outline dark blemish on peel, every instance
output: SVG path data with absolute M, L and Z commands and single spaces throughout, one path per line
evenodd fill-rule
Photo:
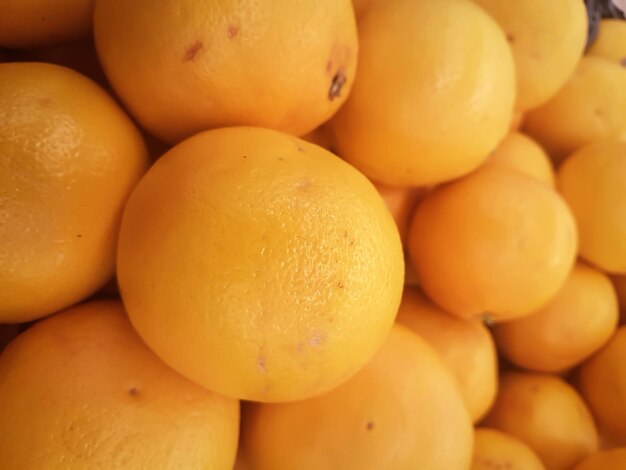
M 82 234 L 77 234 L 77 238 L 82 238 L 83 237 Z
M 375 425 L 373 421 L 368 421 L 366 424 L 366 430 L 368 431 L 372 431 L 374 429 Z
M 128 394 L 133 397 L 137 397 L 139 395 L 139 391 L 136 387 L 132 387 L 128 390 Z
M 509 43 L 513 43 L 515 40 L 515 38 L 513 34 L 507 33 L 506 36 L 506 38 Z
M 345 287 L 345 283 L 344 285 L 343 281 L 338 281 L 340 282 L 337 282 L 336 286 L 341 289 L 343 289 Z
M 297 151 L 301 153 L 305 153 L 305 149 L 303 147 L 299 146 L 297 147 Z
M 339 70 L 333 77 L 328 93 L 328 98 L 331 102 L 336 98 L 340 97 L 341 91 L 347 80 L 347 78 L 343 70 Z
M 188 47 L 185 52 L 183 57 L 183 61 L 187 62 L 188 61 L 193 60 L 194 58 L 197 54 L 204 46 L 203 42 L 197 40 Z
M 284 161 L 286 160 L 282 157 L 278 157 L 278 161 Z
M 238 36 L 239 30 L 239 26 L 230 24 L 232 25 L 230 25 L 228 26 L 227 33 L 229 39 L 233 39 Z
M 626 67 L 626 57 L 625 57 L 621 59 L 620 64 L 625 67 Z
M 243 155 L 243 158 L 246 159 L 248 158 L 247 155 Z
M 264 373 L 268 372 L 267 371 L 266 368 L 265 356 L 263 354 L 259 354 L 257 361 L 259 372 Z

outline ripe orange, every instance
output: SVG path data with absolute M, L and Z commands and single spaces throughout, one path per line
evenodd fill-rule
M 617 331 L 607 345 L 599 352 L 581 366 L 579 383 L 581 392 L 601 427 L 606 429 L 610 434 L 614 434 L 616 439 L 622 444 L 626 446 L 626 326 L 621 326 Z
M 467 319 L 488 315 L 495 320 L 508 320 L 529 314 L 549 301 L 563 284 L 573 264 L 577 246 L 576 232 L 573 219 L 565 203 L 550 187 L 515 171 L 488 165 L 464 178 L 436 188 L 426 195 L 417 209 L 410 229 L 408 247 L 422 286 L 427 295 L 449 312 Z
M 156 2 L 152 0 L 101 0 L 95 5 L 94 28 L 97 48 L 104 68 L 113 87 L 131 112 L 147 130 L 162 140 L 174 143 L 205 129 L 235 125 L 250 125 L 273 128 L 299 135 L 308 133 L 332 116 L 348 96 L 355 74 L 358 50 L 355 20 L 350 0 L 302 0 L 295 2 L 242 2 L 238 0 L 167 0 Z
M 618 320 L 618 307 L 615 291 L 609 278 L 601 272 L 578 262 L 558 293 L 547 305 L 530 315 L 520 319 L 496 325 L 493 331 L 497 342 L 499 351 L 518 366 L 539 371 L 554 372 L 565 370 L 579 363 L 599 349 L 610 339 L 616 328 Z
M 584 402 L 575 389 L 558 377 L 545 374 L 510 372 L 500 376 L 500 387 L 496 403 L 482 424 L 505 432 L 523 441 L 533 449 L 541 459 L 547 470 L 567 470 L 598 449 L 598 438 L 593 419 Z
M 495 19 L 504 31 L 511 47 L 516 66 L 517 94 L 516 109 L 523 110 L 535 108 L 554 96 L 572 74 L 583 53 L 587 36 L 587 17 L 584 1 L 560 0 L 517 0 L 513 2 L 498 0 L 473 0 Z
M 577 223 L 580 242 L 580 256 L 602 269 L 611 273 L 626 274 L 626 142 L 608 140 L 589 145 L 572 154 L 560 168 L 557 174 L 557 187 L 572 210 Z
M 476 428 L 474 435 L 474 450 L 471 470 L 544 470 L 545 468 L 541 461 L 534 451 L 522 441 L 512 436 L 494 429 L 484 428 Z
M 276 131 L 252 128 L 226 128 L 202 133 L 178 145 L 155 163 L 129 199 L 122 224 L 118 257 L 118 281 L 131 321 L 145 341 L 173 368 L 211 389 L 230 396 L 261 401 L 285 401 L 312 396 L 340 384 L 362 367 L 381 345 L 392 324 L 399 304 L 403 280 L 403 255 L 397 229 L 380 196 L 370 182 L 350 166 L 322 148 Z
M 515 88 L 513 59 L 503 34 L 496 22 L 470 1 L 395 0 L 381 3 L 359 22 L 359 71 L 350 97 L 330 123 L 339 154 L 374 180 L 393 186 L 417 186 L 443 182 L 470 172 L 482 163 L 508 130 L 512 116 Z
M 95 0 L 3 0 L 0 18 L 0 47 L 15 48 L 32 48 L 61 43 L 88 36 L 92 29 L 92 17 Z
M 573 470 L 611 470 L 626 469 L 626 447 L 622 447 L 598 452 L 588 457 L 577 465 Z
M 123 206 L 129 193 L 146 169 L 148 162 L 144 143 L 137 129 L 112 98 L 90 80 L 69 69 L 44 63 L 8 63 L 0 65 L 0 218 L 0 322 L 19 322 L 38 318 L 69 306 L 95 292 L 111 279 L 114 271 L 115 249 Z
M 396 321 L 406 326 L 425 340 L 433 347 L 453 373 L 459 384 L 465 403 L 474 422 L 479 421 L 494 402 L 497 389 L 497 357 L 494 342 L 488 329 L 478 320 L 463 320 L 449 314 L 431 303 L 418 288 L 406 286 Z
M 588 55 L 600 57 L 610 60 L 622 66 L 626 66 L 626 23 L 619 19 L 605 19 L 600 22 L 597 38 L 587 51 Z
M 539 144 L 529 137 L 519 132 L 510 132 L 500 143 L 487 160 L 485 164 L 501 166 L 518 171 L 554 187 L 554 171 L 549 157 Z
M 253 406 L 244 416 L 242 427 L 242 443 L 244 454 L 251 467 L 256 470 L 297 470 L 394 469 L 467 470 L 471 460 L 473 433 L 471 422 L 453 378 L 428 344 L 404 327 L 397 324 L 373 360 L 347 382 L 327 393 L 308 400 L 283 404 L 264 404 Z
M 527 113 L 524 124 L 524 131 L 537 140 L 548 152 L 555 162 L 559 163 L 572 152 L 586 145 L 601 139 L 626 137 L 626 69 L 605 59 L 588 56 L 580 61 L 574 73 L 567 82 L 553 98 L 540 107 Z
M 131 327 L 120 303 L 108 301 L 84 304 L 37 323 L 11 343 L 0 357 L 0 452 L 3 469 L 71 469 L 191 468 L 232 469 L 238 440 L 239 406 L 237 402 L 204 389 L 178 375 L 159 360 L 144 344 Z

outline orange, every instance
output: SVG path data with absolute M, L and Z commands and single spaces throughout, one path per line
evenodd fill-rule
M 487 316 L 496 321 L 508 320 L 529 314 L 549 301 L 563 284 L 574 262 L 577 245 L 574 221 L 565 203 L 550 187 L 515 171 L 488 165 L 464 178 L 436 188 L 426 195 L 417 209 L 410 229 L 408 247 L 422 286 L 426 294 L 447 311 L 466 319 Z
M 521 367 L 540 371 L 555 372 L 564 370 L 578 364 L 605 344 L 614 332 L 618 321 L 618 307 L 615 291 L 608 276 L 579 262 L 574 268 L 558 293 L 547 305 L 530 315 L 520 319 L 496 325 L 493 331 L 497 342 L 499 351 L 515 364 Z
M 474 435 L 474 449 L 473 460 L 471 470 L 494 470 L 498 469 L 507 470 L 544 470 L 545 468 L 540 459 L 533 450 L 520 440 L 512 436 L 494 429 L 484 428 L 476 428 Z
M 2 5 L 2 15 L 0 15 L 0 47 L 13 48 L 32 48 L 55 44 L 87 36 L 92 32 L 92 17 L 95 0 L 3 0 Z
M 620 314 L 620 324 L 626 323 L 626 276 L 612 276 L 611 278 L 616 292 L 619 306 Z
M 145 146 L 137 129 L 112 98 L 93 82 L 70 69 L 44 63 L 7 63 L 0 65 L 0 210 L 0 322 L 19 322 L 38 318 L 69 306 L 92 294 L 110 280 L 114 271 L 115 249 L 122 209 L 128 195 L 148 165 Z
M 397 229 L 384 203 L 370 182 L 348 164 L 322 148 L 276 131 L 253 128 L 226 128 L 202 133 L 180 144 L 155 163 L 129 199 L 122 224 L 118 257 L 118 282 L 132 322 L 145 341 L 174 369 L 215 391 L 234 397 L 262 401 L 284 401 L 310 397 L 340 384 L 362 367 L 381 345 L 394 320 L 401 295 L 403 279 L 403 255 Z
M 144 344 L 131 327 L 120 302 L 86 303 L 37 323 L 11 343 L 0 357 L 0 452 L 4 469 L 170 468 L 205 468 L 230 470 L 235 460 L 239 421 L 238 401 L 223 397 L 200 387 L 178 375 L 159 360 Z
M 420 200 L 428 190 L 427 188 L 403 187 L 395 187 L 389 186 L 379 183 L 373 183 L 383 199 L 393 217 L 398 229 L 402 243 L 405 245 L 411 218 Z
M 539 144 L 529 137 L 519 132 L 512 132 L 503 139 L 487 160 L 486 164 L 501 166 L 518 171 L 554 187 L 554 171 L 549 157 Z
M 242 428 L 242 447 L 251 468 L 258 470 L 301 470 L 388 469 L 468 470 L 471 459 L 473 434 L 471 422 L 453 378 L 428 344 L 404 327 L 396 325 L 380 350 L 369 363 L 347 382 L 327 393 L 308 400 L 283 404 L 263 404 L 254 406 L 244 414 Z
M 417 186 L 443 182 L 470 172 L 482 163 L 508 130 L 512 116 L 515 87 L 513 60 L 502 31 L 490 17 L 470 1 L 395 0 L 381 3 L 361 19 L 359 26 L 359 69 L 351 95 L 338 113 L 329 123 L 340 155 L 372 179 L 393 186 Z
M 626 137 L 626 69 L 605 59 L 594 57 L 585 57 L 579 63 L 573 75 L 554 97 L 542 106 L 526 114 L 524 126 L 524 131 L 537 140 L 548 152 L 558 164 L 569 154 L 585 145 L 602 139 L 616 137 Z
M 478 421 L 492 405 L 496 395 L 497 385 L 497 357 L 494 342 L 488 329 L 478 320 L 462 320 L 447 313 L 431 303 L 417 287 L 405 287 L 402 301 L 396 321 L 406 326 L 419 335 L 433 347 L 453 373 L 459 384 L 465 403 L 474 422 Z
M 239 0 L 167 0 L 156 2 L 152 0 L 103 0 L 96 3 L 94 27 L 97 48 L 104 68 L 113 87 L 131 112 L 147 130 L 162 140 L 172 143 L 209 128 L 237 125 L 252 125 L 272 128 L 300 135 L 308 133 L 332 116 L 348 96 L 354 78 L 358 51 L 355 20 L 350 0 L 303 0 L 295 2 L 243 2 Z
M 576 220 L 580 241 L 580 256 L 603 270 L 618 274 L 626 274 L 626 142 L 611 140 L 595 143 L 585 147 L 571 155 L 560 168 L 557 174 L 557 187 L 570 207 Z
M 605 58 L 626 67 L 626 24 L 623 20 L 611 18 L 612 19 L 605 19 L 600 22 L 597 39 L 591 45 L 587 52 L 588 56 L 589 55 Z
M 581 366 L 580 373 L 580 390 L 597 420 L 600 425 L 616 437 L 622 445 L 626 445 L 626 326 L 621 326 L 603 349 Z
M 573 470 L 617 470 L 626 468 L 626 447 L 600 451 L 588 457 L 577 465 Z
M 584 2 L 576 0 L 519 0 L 512 2 L 497 0 L 473 0 L 496 20 L 505 33 L 513 54 L 516 68 L 517 90 L 516 109 L 523 110 L 534 108 L 542 104 L 556 94 L 573 72 L 583 53 L 587 36 L 587 15 Z
M 584 402 L 575 389 L 561 379 L 553 375 L 513 372 L 508 372 L 500 377 L 500 389 L 494 406 L 485 420 L 484 425 L 507 433 L 523 441 L 533 449 L 541 459 L 547 470 L 567 470 L 598 449 L 598 438 L 593 419 Z

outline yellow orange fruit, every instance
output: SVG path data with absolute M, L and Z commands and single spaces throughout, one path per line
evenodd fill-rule
M 250 467 L 256 470 L 298 470 L 391 469 L 463 470 L 468 468 L 471 460 L 473 433 L 471 422 L 453 378 L 427 343 L 404 327 L 396 324 L 382 347 L 370 362 L 347 382 L 327 393 L 307 400 L 292 403 L 254 405 L 244 416 L 242 427 L 242 447 Z
M 183 378 L 160 361 L 143 343 L 132 328 L 120 303 L 107 301 L 83 304 L 37 323 L 11 343 L 0 357 L 0 452 L 4 469 L 152 468 L 205 468 L 229 470 L 234 463 L 237 445 L 239 421 L 238 401 L 217 395 Z
M 524 134 L 519 132 L 512 132 L 506 136 L 492 153 L 485 164 L 501 166 L 518 171 L 554 187 L 554 170 L 550 158 L 537 142 Z
M 61 43 L 88 36 L 92 29 L 92 17 L 95 0 L 3 0 L 2 5 L 2 15 L 0 15 L 0 47 L 13 48 L 32 48 Z
M 504 31 L 512 51 L 516 69 L 517 93 L 516 108 L 520 110 L 532 109 L 542 104 L 556 94 L 573 72 L 583 53 L 587 36 L 587 15 L 584 2 L 575 0 L 519 0 L 512 2 L 497 0 L 473 0 L 495 19 Z
M 547 305 L 526 317 L 496 325 L 493 330 L 498 346 L 498 350 L 518 366 L 539 371 L 558 372 L 576 365 L 602 347 L 610 338 L 616 329 L 618 321 L 618 307 L 615 291 L 608 276 L 579 262 L 574 268 L 558 293 Z
M 427 192 L 427 188 L 403 187 L 395 187 L 389 186 L 379 183 L 374 183 L 375 186 L 388 208 L 397 226 L 402 243 L 405 245 L 411 218 L 422 196 Z
M 606 429 L 609 433 L 614 435 L 622 445 L 626 445 L 626 326 L 621 326 L 605 347 L 581 366 L 579 381 L 580 390 L 601 427 Z
M 549 301 L 563 284 L 573 264 L 577 248 L 577 237 L 573 218 L 560 196 L 548 186 L 516 171 L 487 165 L 474 173 L 454 182 L 437 187 L 426 195 L 417 209 L 410 228 L 408 246 L 422 286 L 427 295 L 449 312 L 466 319 L 487 315 L 495 321 L 508 320 L 529 314 Z
M 603 270 L 618 274 L 626 274 L 626 141 L 609 140 L 591 144 L 572 154 L 557 171 L 557 187 L 571 209 L 577 224 L 580 242 L 580 256 Z
M 588 457 L 573 468 L 573 470 L 617 470 L 626 468 L 626 447 L 618 448 L 600 451 Z
M 598 449 L 598 438 L 593 419 L 584 402 L 575 389 L 558 377 L 546 374 L 507 372 L 500 377 L 499 392 L 494 406 L 484 421 L 484 425 L 502 431 L 520 439 L 532 448 L 541 459 L 547 470 L 567 470 Z
M 602 20 L 599 25 L 598 36 L 588 49 L 587 54 L 592 56 L 601 57 L 612 61 L 622 66 L 626 66 L 626 22 L 619 19 L 610 18 Z
M 358 49 L 355 19 L 350 0 L 307 0 L 295 2 L 242 2 L 238 0 L 222 0 L 207 3 L 203 0 L 168 0 L 157 2 L 150 0 L 102 0 L 97 2 L 94 17 L 94 29 L 98 53 L 110 82 L 130 111 L 147 130 L 162 140 L 173 143 L 206 129 L 234 125 L 250 125 L 273 128 L 299 135 L 308 133 L 332 116 L 348 95 L 354 79 Z
M 417 287 L 405 287 L 402 301 L 398 313 L 396 321 L 406 326 L 425 340 L 433 347 L 453 373 L 459 384 L 465 403 L 474 422 L 483 417 L 495 399 L 497 388 L 497 357 L 494 342 L 488 329 L 478 320 L 463 320 L 449 314 L 430 302 Z
M 449 180 L 467 173 L 479 166 L 507 132 L 511 121 L 515 88 L 513 60 L 502 31 L 492 19 L 471 1 L 393 0 L 379 5 L 359 22 L 359 70 L 350 97 L 329 124 L 340 155 L 374 180 L 393 186 L 420 186 Z
M 153 166 L 130 197 L 122 223 L 118 256 L 118 282 L 132 322 L 146 342 L 173 368 L 213 390 L 231 396 L 262 401 L 285 401 L 313 396 L 346 380 L 368 361 L 383 342 L 393 322 L 400 299 L 403 280 L 403 254 L 397 230 L 388 210 L 372 184 L 351 166 L 320 147 L 277 131 L 253 128 L 226 128 L 202 133 L 174 147 Z
M 538 456 L 530 447 L 520 440 L 512 436 L 497 430 L 488 428 L 476 428 L 474 434 L 474 449 L 471 470 L 493 470 L 497 469 L 516 470 L 544 470 L 545 468 Z
M 567 82 L 553 98 L 540 107 L 527 113 L 524 122 L 524 131 L 537 140 L 547 151 L 555 162 L 559 163 L 572 152 L 595 141 L 612 137 L 621 138 L 626 137 L 626 73 L 626 68 L 602 58 L 587 56 L 580 61 L 574 73 Z
M 34 319 L 67 307 L 95 292 L 111 279 L 114 271 L 115 251 L 120 219 L 126 198 L 147 167 L 148 161 L 145 146 L 140 134 L 131 121 L 111 97 L 92 81 L 67 68 L 41 63 L 6 63 L 0 65 L 0 210 L 0 322 L 20 322 Z

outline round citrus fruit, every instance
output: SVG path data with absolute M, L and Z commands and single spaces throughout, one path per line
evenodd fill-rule
M 538 143 L 529 137 L 519 132 L 512 132 L 506 136 L 492 153 L 485 164 L 501 166 L 518 171 L 554 187 L 554 171 L 551 160 L 547 154 Z
M 274 128 L 299 135 L 306 134 L 331 117 L 348 95 L 355 75 L 357 55 L 357 38 L 354 14 L 350 0 L 302 0 L 295 2 L 221 0 L 209 2 L 202 0 L 167 0 L 156 2 L 152 0 L 101 0 L 95 5 L 94 28 L 97 48 L 105 71 L 114 88 L 131 112 L 147 130 L 164 141 L 175 142 L 206 129 L 234 125 L 251 125 Z
M 330 123 L 339 154 L 374 180 L 393 186 L 417 186 L 446 181 L 469 172 L 482 163 L 508 130 L 512 116 L 515 87 L 513 59 L 503 34 L 497 24 L 477 6 L 467 1 L 396 0 L 380 4 L 359 22 L 359 69 L 351 95 Z
M 622 444 L 626 446 L 626 326 L 621 326 L 603 349 L 581 366 L 580 373 L 580 390 L 590 407 L 600 426 L 616 436 Z
M 488 329 L 478 320 L 464 320 L 449 314 L 431 303 L 417 287 L 405 287 L 402 301 L 397 316 L 397 322 L 406 326 L 419 335 L 431 345 L 454 374 L 457 380 L 470 415 L 474 422 L 478 421 L 492 405 L 497 392 L 497 357 L 494 342 Z
M 576 0 L 517 0 L 513 2 L 498 0 L 473 0 L 495 19 L 504 31 L 511 47 L 516 68 L 517 88 L 516 108 L 522 110 L 534 108 L 542 104 L 556 94 L 573 72 L 583 53 L 587 36 L 587 16 L 584 2 Z
M 605 19 L 600 22 L 599 31 L 597 38 L 586 52 L 590 55 L 605 58 L 614 62 L 622 66 L 626 66 L 626 22 L 622 20 L 613 18 L 609 19 Z
M 522 441 L 512 436 L 497 430 L 488 428 L 476 428 L 474 435 L 474 450 L 471 470 L 546 470 L 541 461 L 534 451 Z
M 580 242 L 580 256 L 602 269 L 611 273 L 626 274 L 626 142 L 609 140 L 591 144 L 572 154 L 559 169 L 557 175 L 557 186 L 573 213 L 577 223 Z
M 189 381 L 170 369 L 147 348 L 132 328 L 120 303 L 108 301 L 83 304 L 37 323 L 12 342 L 0 357 L 0 453 L 4 469 L 166 468 L 204 468 L 231 470 L 237 447 L 239 420 L 239 406 L 237 401 L 213 393 Z
M 111 97 L 92 81 L 67 68 L 41 63 L 8 63 L 0 65 L 0 208 L 0 322 L 18 322 L 34 319 L 67 307 L 95 292 L 111 278 L 114 272 L 115 248 L 121 215 L 126 198 L 147 167 L 148 161 L 145 146 L 138 130 Z
M 549 301 L 563 284 L 573 264 L 576 253 L 577 241 L 574 221 L 565 203 L 552 188 L 516 171 L 488 165 L 462 179 L 437 187 L 426 195 L 417 209 L 410 228 L 408 246 L 422 286 L 426 294 L 446 310 L 463 318 L 488 316 L 495 320 L 506 320 L 527 315 Z
M 575 389 L 561 379 L 553 375 L 512 372 L 507 372 L 500 377 L 499 392 L 494 406 L 484 421 L 484 425 L 507 433 L 523 441 L 533 449 L 541 459 L 547 470 L 567 470 L 584 458 L 596 451 L 598 446 L 598 438 L 593 419 L 584 402 Z
M 600 451 L 588 457 L 577 465 L 573 470 L 614 470 L 626 468 L 626 447 L 618 448 Z
M 292 403 L 255 405 L 244 414 L 242 422 L 242 443 L 244 454 L 251 467 L 257 470 L 289 470 L 399 469 L 468 470 L 471 459 L 473 434 L 471 422 L 453 378 L 427 343 L 404 327 L 396 324 L 382 347 L 370 362 L 347 382 L 327 393 L 307 400 Z
M 524 131 L 537 140 L 558 164 L 569 154 L 585 145 L 601 139 L 615 137 L 622 138 L 626 136 L 626 68 L 602 58 L 588 56 L 580 61 L 574 73 L 567 82 L 553 98 L 540 107 L 527 113 L 524 122 Z
M 1 4 L 2 8 L 2 15 L 0 15 L 0 47 L 15 48 L 32 48 L 61 43 L 90 35 L 92 28 L 92 17 L 95 0 L 3 0 Z
M 618 320 L 618 307 L 615 291 L 608 276 L 579 262 L 574 268 L 558 293 L 547 305 L 526 317 L 496 325 L 493 330 L 498 346 L 498 350 L 516 365 L 533 370 L 552 372 L 562 371 L 578 364 L 605 344 L 615 331 Z
M 118 277 L 121 293 L 132 322 L 142 337 L 171 367 L 213 390 L 234 397 L 263 401 L 283 401 L 309 397 L 340 384 L 366 363 L 382 343 L 393 322 L 400 299 L 403 279 L 403 254 L 397 230 L 388 210 L 372 184 L 352 167 L 324 149 L 277 131 L 253 128 L 227 128 L 204 132 L 182 143 L 158 160 L 130 197 L 122 223 L 118 256 Z

